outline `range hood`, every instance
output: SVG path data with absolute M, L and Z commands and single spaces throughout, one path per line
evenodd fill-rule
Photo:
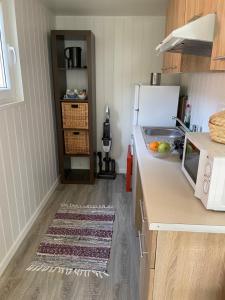
M 157 46 L 156 50 L 159 54 L 165 52 L 171 52 L 189 54 L 193 55 L 206 56 L 211 56 L 214 37 L 214 32 L 216 21 L 216 14 L 213 13 L 199 18 L 187 24 L 186 25 L 175 30 L 165 39 Z

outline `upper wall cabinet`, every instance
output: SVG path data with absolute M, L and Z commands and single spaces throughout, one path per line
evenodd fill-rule
M 213 47 L 212 57 L 211 64 L 211 70 L 214 71 L 218 70 L 220 71 L 224 71 L 225 69 L 225 0 L 218 0 L 217 15 L 218 20 L 216 28 L 215 39 Z
M 183 26 L 185 23 L 185 12 L 186 0 L 170 0 L 169 5 L 167 11 L 166 30 L 165 31 L 166 36 L 168 35 L 174 30 L 179 27 Z M 180 68 L 181 64 L 181 54 L 165 53 L 164 56 L 162 72 L 165 73 L 177 73 L 181 72 Z
M 202 16 L 206 15 L 210 13 L 215 13 L 217 10 L 217 0 L 186 0 L 186 6 L 185 19 L 185 23 L 187 23 L 196 19 Z
M 178 54 L 166 52 L 164 56 L 162 72 L 165 73 L 200 72 L 213 71 L 221 71 L 225 70 L 225 0 L 170 0 L 169 3 L 167 13 L 166 30 L 165 34 L 167 36 L 175 29 L 202 16 L 212 13 L 217 13 L 217 20 L 214 44 L 213 45 L 212 57 Z
M 168 34 L 172 32 L 171 31 L 180 27 L 184 25 L 185 23 L 185 14 L 186 4 L 186 0 L 171 0 L 169 3 L 168 12 L 167 10 L 168 16 L 168 21 L 167 26 Z

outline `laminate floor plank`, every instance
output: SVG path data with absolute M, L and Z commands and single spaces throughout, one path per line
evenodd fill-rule
M 138 251 L 137 240 L 132 221 L 132 199 L 131 194 L 125 192 L 125 179 L 123 175 L 119 175 L 115 181 L 107 180 L 97 180 L 96 185 L 60 185 L 52 196 L 41 215 L 35 223 L 3 275 L 0 279 L 0 300 L 138 300 Z M 43 233 L 45 233 L 55 214 L 61 203 L 70 203 L 82 205 L 113 205 L 116 210 L 116 217 L 114 225 L 114 229 L 109 270 L 110 277 L 106 278 L 100 279 L 93 275 L 88 278 L 72 275 L 68 276 L 63 274 L 42 272 L 29 272 L 25 271 L 26 267 L 30 264 L 40 242 Z

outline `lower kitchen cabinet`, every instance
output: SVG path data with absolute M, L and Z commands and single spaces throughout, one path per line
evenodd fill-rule
M 225 300 L 225 286 L 224 282 L 225 266 L 225 235 L 221 234 L 196 233 L 186 232 L 147 231 L 149 236 L 154 236 L 153 244 L 146 245 L 143 236 L 141 236 L 140 257 L 140 277 L 139 288 L 140 300 L 160 300 L 164 299 L 175 300 Z
M 141 185 L 141 183 L 139 171 L 138 167 L 136 172 L 137 176 L 137 181 L 135 185 L 135 195 L 136 199 L 135 204 L 135 225 L 138 232 L 142 232 L 142 228 L 144 220 L 142 205 L 143 201 L 143 195 Z
M 145 221 L 142 225 L 142 232 L 139 231 L 140 258 L 140 277 L 139 275 L 140 280 L 139 291 L 140 299 L 143 300 L 152 300 L 153 298 L 154 283 L 155 265 L 156 251 L 157 231 L 149 231 L 148 227 L 148 223 Z
M 140 277 L 139 296 L 141 300 L 153 300 L 153 294 L 154 280 L 155 270 L 153 269 L 149 269 L 147 258 L 147 256 L 146 256 L 142 258 L 140 262 Z
M 165 231 L 149 230 L 151 222 L 149 222 L 142 191 L 140 175 L 137 167 L 137 174 L 136 181 L 137 187 L 136 208 L 136 225 L 139 235 L 140 257 L 139 296 L 139 300 L 213 300 L 225 300 L 225 234 L 199 232 Z
M 165 232 L 159 231 L 157 238 L 157 247 L 154 282 L 153 293 L 153 299 L 194 300 L 220 300 L 225 299 L 225 276 L 225 234 L 194 233 L 190 232 Z
M 148 257 L 149 256 L 145 255 L 144 256 L 140 258 L 140 265 L 139 286 L 139 298 L 145 300 L 149 299 L 148 298 L 149 291 L 148 290 L 150 279 L 150 271 L 149 266 Z

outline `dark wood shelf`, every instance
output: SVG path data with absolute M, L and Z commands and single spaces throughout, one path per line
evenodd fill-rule
M 90 131 L 90 129 L 86 129 L 76 128 L 61 128 L 62 131 Z
M 77 98 L 79 99 L 62 99 L 58 100 L 61 102 L 72 103 L 88 103 L 89 102 L 88 99 L 84 99 L 84 100 Z
M 70 68 L 62 67 L 58 67 L 58 70 L 62 71 L 66 71 L 81 70 L 87 70 L 87 67 L 82 67 L 78 68 L 80 67 Z
M 95 41 L 94 34 L 89 30 L 53 30 L 51 33 L 52 57 L 53 78 L 54 92 L 54 97 L 56 108 L 56 119 L 58 142 L 59 171 L 60 173 L 62 183 L 81 184 L 81 183 L 90 184 L 94 184 L 97 166 L 96 157 L 97 150 L 96 129 L 96 90 Z M 85 103 L 88 110 L 88 120 L 89 128 L 87 129 L 73 128 L 63 128 L 63 122 L 62 107 L 63 102 L 74 104 Z M 87 133 L 89 146 L 88 150 L 91 154 L 65 154 L 65 131 L 82 131 Z M 85 85 L 88 92 L 87 99 L 63 99 L 65 93 L 68 88 L 67 71 L 77 71 L 76 76 L 83 78 L 84 74 L 82 71 L 85 71 Z M 85 63 L 88 67 L 76 68 L 67 68 L 65 62 L 65 58 L 64 54 L 67 41 L 74 42 L 74 47 L 83 40 L 84 44 L 83 51 L 86 51 L 86 58 Z M 74 160 L 80 160 L 83 158 L 89 161 L 89 170 L 74 169 L 75 164 Z
M 80 184 L 86 184 L 90 183 L 91 178 L 90 177 L 90 170 L 78 169 L 68 169 L 70 170 L 66 170 L 65 169 L 64 178 L 62 178 L 63 183 L 70 183 L 75 184 L 73 183 Z
M 90 154 L 64 154 L 65 157 L 90 157 Z

